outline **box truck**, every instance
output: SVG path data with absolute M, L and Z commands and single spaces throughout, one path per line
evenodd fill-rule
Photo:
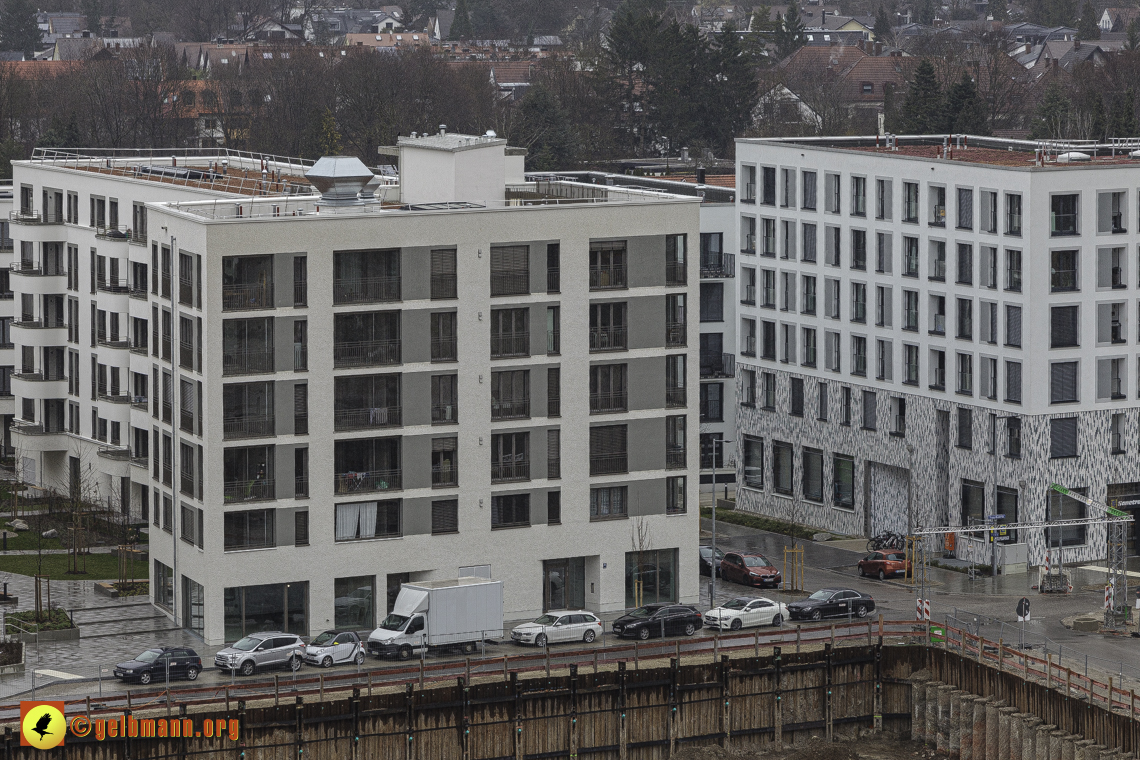
M 395 657 L 405 659 L 434 648 L 454 648 L 466 653 L 473 652 L 477 644 L 487 639 L 498 639 L 503 633 L 503 605 L 502 582 L 478 577 L 464 577 L 452 580 L 437 580 L 402 584 L 392 611 L 370 635 L 367 644 L 368 651 L 380 657 Z

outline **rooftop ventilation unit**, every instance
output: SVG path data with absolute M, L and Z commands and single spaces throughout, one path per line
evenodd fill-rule
M 306 178 L 322 195 L 322 203 L 329 205 L 355 205 L 363 202 L 359 196 L 366 186 L 374 179 L 374 175 L 368 167 L 356 157 L 346 156 L 326 156 L 318 160 L 306 174 Z

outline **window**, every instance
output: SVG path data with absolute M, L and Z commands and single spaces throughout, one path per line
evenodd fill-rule
M 980 246 L 980 284 L 984 287 L 992 289 L 997 289 L 998 285 L 997 274 L 997 248 L 988 246 Z
M 1021 329 L 1022 311 L 1020 306 L 1006 305 L 1005 309 L 1006 313 L 1006 327 L 1005 346 L 1021 348 Z
M 794 311 L 796 299 L 796 274 L 793 272 L 781 272 L 781 279 L 782 283 L 781 292 L 781 310 L 788 311 Z
M 981 392 L 984 397 L 992 400 L 996 400 L 998 395 L 997 380 L 997 358 L 982 358 L 982 363 L 980 375 L 981 386 Z
M 627 347 L 627 336 L 626 303 L 591 303 L 590 308 L 590 351 L 623 350 Z
M 686 395 L 686 380 L 685 376 L 686 366 L 686 355 L 680 355 L 670 355 L 666 357 L 666 407 L 671 408 L 683 407 L 687 404 Z M 744 370 L 744 372 L 751 372 L 751 370 Z
M 892 342 L 888 340 L 876 339 L 877 355 L 877 379 L 881 381 L 891 382 L 893 378 L 893 359 Z
M 490 255 L 490 292 L 490 296 L 522 295 L 530 293 L 529 258 L 529 246 L 523 245 L 513 246 L 491 246 Z
M 757 281 L 755 268 L 747 267 L 742 267 L 741 274 L 741 304 L 754 306 L 756 303 L 756 289 Z
M 547 293 L 556 293 L 560 292 L 560 243 L 551 243 L 547 245 Z
M 561 525 L 561 508 L 560 491 L 549 491 L 547 494 L 547 525 Z
M 560 429 L 547 429 L 547 479 L 560 479 L 561 475 L 561 458 L 560 454 L 561 450 Z
M 745 216 L 741 218 L 741 252 L 747 254 L 755 254 L 756 250 L 756 218 Z M 741 201 L 747 200 L 742 198 Z
M 930 226 L 944 227 L 946 224 L 946 188 L 938 186 L 930 186 L 929 190 L 930 198 Z
M 1124 247 L 1115 247 L 1113 248 L 1102 248 L 1097 251 L 1097 287 L 1119 289 L 1127 287 L 1127 277 L 1125 267 L 1126 259 Z
M 957 188 L 957 223 L 956 225 L 958 229 L 973 230 L 973 190 L 969 188 Z
M 337 504 L 335 508 L 335 541 L 339 542 L 380 538 L 395 538 L 401 536 L 401 502 L 397 499 L 384 501 L 342 504 Z
M 930 241 L 930 262 L 929 279 L 937 281 L 945 281 L 946 275 L 946 246 L 944 241 Z
M 761 244 L 760 255 L 770 257 L 775 257 L 776 253 L 776 226 L 775 219 L 761 218 Z
M 1078 235 L 1078 210 L 1079 194 L 1065 194 L 1063 195 L 1052 195 L 1051 200 L 1051 231 L 1052 237 Z
M 512 370 L 491 373 L 491 420 L 528 418 L 530 414 L 529 370 Z
M 835 279 L 825 278 L 825 316 L 829 318 L 836 319 L 840 319 L 840 281 Z
M 1111 418 L 1110 423 L 1110 452 L 1115 455 L 1125 453 L 1124 444 L 1124 432 L 1125 414 L 1121 413 L 1114 413 Z
M 866 270 L 867 247 L 866 242 L 866 232 L 862 230 L 851 230 L 851 268 L 857 270 Z
M 828 331 L 825 334 L 825 354 L 826 368 L 831 371 L 837 372 L 841 371 L 840 333 Z
M 876 271 L 882 273 L 891 273 L 893 269 L 892 235 L 888 233 L 880 233 L 876 234 Z
M 1084 503 L 1058 492 L 1050 490 L 1048 494 L 1047 519 L 1051 521 L 1060 520 L 1078 520 L 1087 517 L 1087 509 Z M 1077 525 L 1057 528 L 1046 528 L 1045 540 L 1047 547 L 1066 546 L 1079 546 L 1087 543 L 1087 526 Z M 1083 495 L 1087 495 L 1088 488 L 1077 488 L 1072 490 Z
M 589 281 L 591 290 L 623 289 L 627 287 L 627 257 L 625 241 L 610 241 L 606 242 L 593 242 L 590 246 L 590 258 Z
M 816 311 L 817 285 L 816 277 L 805 275 L 802 280 L 803 294 L 801 313 L 814 315 Z
M 762 439 L 746 435 L 743 438 L 743 472 L 744 486 L 759 489 L 763 489 L 763 453 L 764 445 Z
M 794 169 L 783 168 L 781 171 L 781 188 L 780 203 L 781 207 L 788 207 L 794 204 L 795 198 L 795 183 L 796 173 Z
M 876 393 L 869 391 L 862 391 L 862 420 L 861 425 L 863 429 L 872 431 L 877 429 L 877 402 Z
M 817 418 L 820 421 L 826 421 L 828 418 L 828 387 L 826 382 L 817 382 L 817 401 L 818 405 Z
M 905 378 L 903 383 L 911 385 L 917 385 L 919 381 L 919 346 L 909 345 L 904 345 Z
M 760 203 L 764 205 L 774 206 L 776 203 L 776 171 L 774 167 L 761 167 L 761 190 Z
M 334 264 L 333 304 L 367 303 L 381 301 L 397 301 L 401 299 L 400 256 L 399 248 L 387 250 L 334 251 Z
M 961 519 L 964 525 L 974 525 L 985 524 L 986 517 L 985 512 L 985 488 L 984 484 L 972 481 L 963 480 L 961 486 Z
M 530 356 L 529 315 L 529 308 L 518 309 L 491 309 L 491 358 Z
M 231 551 L 274 547 L 276 543 L 275 524 L 275 509 L 260 509 L 235 512 L 229 512 L 224 515 L 224 551 Z
M 359 312 L 334 315 L 334 367 L 352 367 L 397 364 L 401 362 L 400 311 L 382 312 Z
M 904 237 L 904 265 L 903 276 L 919 277 L 919 242 L 917 238 L 911 237 Z
M 1005 366 L 1006 388 L 1005 401 L 1013 403 L 1021 403 L 1021 363 L 1006 361 Z
M 1074 457 L 1078 456 L 1078 417 L 1069 417 L 1067 418 L 1054 418 L 1050 420 L 1050 433 L 1051 439 L 1050 458 L 1059 458 Z
M 529 442 L 529 433 L 519 432 L 515 433 L 491 434 L 491 482 L 525 481 L 530 479 Z
M 686 457 L 686 417 L 682 415 L 671 415 L 666 418 L 666 469 L 682 469 L 687 466 Z
M 1006 257 L 1005 276 L 1005 290 L 1013 292 L 1021 292 L 1022 275 L 1021 258 L 1021 251 L 1017 250 L 1006 249 L 1005 253 Z
M 772 445 L 773 467 L 773 491 L 778 494 L 787 495 L 792 495 L 793 489 L 794 453 L 792 445 L 784 442 L 774 441 Z
M 432 249 L 430 255 L 431 297 L 434 300 L 457 298 L 457 253 L 455 249 Z
M 1101 400 L 1120 400 L 1126 398 L 1124 382 L 1125 360 L 1121 358 L 1096 359 L 1096 399 Z
M 815 367 L 817 363 L 817 331 L 813 328 L 803 328 L 803 366 Z
M 1050 348 L 1079 347 L 1079 306 L 1070 306 L 1052 307 L 1050 311 L 1051 321 L 1051 335 Z
M 700 287 L 700 322 L 723 322 L 723 301 L 724 287 L 723 283 L 715 283 L 701 282 Z M 766 274 L 775 274 L 765 269 Z M 772 289 L 774 295 L 774 285 Z
M 841 196 L 840 179 L 839 174 L 825 173 L 826 212 L 840 214 L 841 208 L 840 194 Z
M 800 378 L 790 378 L 790 412 L 791 416 L 804 417 L 804 381 Z
M 840 424 L 847 426 L 851 425 L 852 419 L 852 399 L 851 388 L 847 386 L 841 387 L 840 410 L 841 414 L 840 419 Z
M 457 312 L 436 312 L 430 314 L 431 346 L 431 362 L 444 362 L 457 361 L 457 347 L 458 343 L 457 330 Z
M 685 285 L 687 281 L 686 246 L 686 235 L 666 235 L 666 285 Z M 701 244 L 702 272 L 705 268 L 704 264 L 706 255 L 712 255 L 712 250 L 715 245 L 715 256 L 718 265 L 715 270 L 725 274 L 724 260 L 732 255 L 722 253 L 722 243 L 723 233 L 701 233 Z
M 1051 292 L 1067 292 L 1079 290 L 1078 275 L 1078 251 L 1074 250 L 1051 251 Z
M 599 426 L 590 428 L 590 476 L 624 473 L 628 471 L 627 452 L 627 425 L 612 425 L 610 426 Z
M 891 195 L 892 187 L 892 180 L 886 179 L 876 179 L 876 219 L 891 219 L 892 203 Z
M 957 445 L 959 448 L 972 449 L 972 424 L 973 416 L 970 408 L 960 406 L 957 410 Z
M 700 422 L 718 422 L 723 421 L 723 383 L 702 383 L 700 387 Z
M 1006 432 L 1007 442 L 1006 455 L 1013 458 L 1020 458 L 1021 454 L 1021 419 L 1017 417 L 1008 417 L 1005 419 L 1006 425 Z
M 742 383 L 741 398 L 740 402 L 741 406 L 751 407 L 755 407 L 756 403 L 756 374 L 754 370 L 748 369 L 742 369 L 741 372 Z
M 667 294 L 666 299 L 666 331 L 665 342 L 667 347 L 682 347 L 686 345 L 687 339 L 687 321 L 685 306 L 685 294 Z
M 851 374 L 858 376 L 866 376 L 867 354 L 867 347 L 866 338 L 861 336 L 853 336 L 851 344 L 852 360 Z
M 307 510 L 298 510 L 294 512 L 294 546 L 300 546 L 309 546 L 309 516 Z
M 854 509 L 854 462 L 853 458 L 836 453 L 833 457 L 833 485 L 834 491 L 833 500 L 835 507 L 843 509 Z
M 774 412 L 776 403 L 775 374 L 766 372 L 761 374 L 761 405 L 763 409 Z
M 1022 227 L 1022 199 L 1020 194 L 1016 194 L 1006 193 L 1005 198 L 1006 205 L 1005 224 L 1005 233 L 1009 235 L 1020 236 Z
M 813 171 L 804 171 L 802 174 L 803 179 L 802 186 L 802 200 L 801 209 L 815 211 L 817 207 L 817 173 Z
M 458 485 L 458 439 L 454 437 L 432 439 L 431 465 L 432 469 L 432 487 L 453 487 Z
M 957 338 L 972 340 L 972 309 L 973 303 L 972 299 L 966 299 L 956 298 L 957 316 Z
M 992 233 L 997 232 L 998 198 L 997 192 L 984 190 L 980 194 L 980 199 L 981 207 L 979 224 L 981 232 L 987 232 Z
M 513 495 L 492 496 L 492 528 L 524 527 L 530 525 L 530 494 L 511 494 Z
M 687 511 L 686 500 L 686 480 L 685 476 L 676 476 L 666 478 L 666 514 L 682 514 Z
M 973 354 L 957 353 L 958 373 L 957 393 L 961 394 L 972 395 L 973 391 Z
M 957 284 L 971 285 L 973 281 L 973 249 L 971 245 L 959 243 L 957 247 Z
M 852 312 L 851 319 L 853 322 L 866 323 L 866 285 L 863 283 L 852 283 L 851 287 L 852 291 Z
M 1053 362 L 1050 366 L 1050 404 L 1079 402 L 1079 362 L 1073 361 L 1069 362 Z
M 624 485 L 619 487 L 612 487 L 592 488 L 590 492 L 590 519 L 594 520 L 626 517 L 628 510 L 627 506 L 628 490 Z
M 453 423 L 458 422 L 457 395 L 458 375 L 438 375 L 431 378 L 432 423 Z
M 852 216 L 866 217 L 866 178 L 862 177 L 852 177 L 851 193 L 852 193 L 851 212 Z
M 945 390 L 946 360 L 945 352 L 940 350 L 931 350 L 930 355 L 930 388 L 936 390 Z
M 802 226 L 802 261 L 809 263 L 815 263 L 817 260 L 817 225 L 813 224 L 805 223 Z
M 825 246 L 825 263 L 830 266 L 837 267 L 841 266 L 841 239 L 842 231 L 839 227 L 825 226 L 824 230 Z

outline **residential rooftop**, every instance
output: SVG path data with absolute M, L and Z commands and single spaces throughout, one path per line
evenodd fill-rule
M 813 148 L 876 153 L 887 156 L 952 161 L 1010 168 L 1045 169 L 1086 168 L 1090 166 L 1113 166 L 1140 165 L 1140 138 L 1116 138 L 1106 143 L 1087 140 L 1020 140 L 983 136 L 955 134 L 951 135 L 899 135 L 848 137 L 786 138 L 739 138 L 737 143 L 766 144 L 787 144 Z

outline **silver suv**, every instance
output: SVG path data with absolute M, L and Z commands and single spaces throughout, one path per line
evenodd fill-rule
M 297 635 L 284 633 L 277 631 L 251 633 L 229 647 L 218 652 L 215 657 L 215 666 L 222 670 L 236 671 L 246 676 L 252 675 L 255 671 L 288 666 L 292 670 L 298 670 L 301 666 L 305 644 Z

